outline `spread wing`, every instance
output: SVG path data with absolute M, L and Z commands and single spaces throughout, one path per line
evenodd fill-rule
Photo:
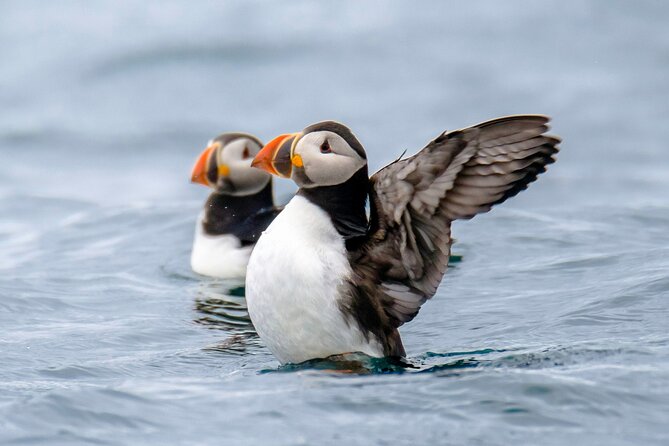
M 446 270 L 450 252 L 451 240 L 450 228 L 452 220 L 472 218 L 522 191 L 542 173 L 558 151 L 559 138 L 547 135 L 549 117 L 537 115 L 519 115 L 499 118 L 460 130 L 443 133 L 414 156 L 388 165 L 372 176 L 370 189 L 371 221 L 368 240 L 356 252 L 355 265 L 368 279 L 372 271 L 375 284 L 366 283 L 367 288 L 372 286 L 389 323 L 397 327 L 414 318 L 423 303 L 434 295 Z

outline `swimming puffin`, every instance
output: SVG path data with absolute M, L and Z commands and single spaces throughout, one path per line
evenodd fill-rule
M 192 170 L 191 181 L 213 188 L 197 221 L 191 259 L 191 268 L 197 273 L 208 276 L 233 279 L 243 279 L 252 249 L 258 238 L 281 209 L 274 206 L 271 175 L 262 171 L 251 167 L 251 162 L 262 146 L 262 142 L 252 135 L 241 133 L 224 133 L 212 140 L 198 158 Z
M 292 179 L 299 187 L 297 194 L 261 236 L 251 256 L 246 277 L 246 298 L 250 316 L 261 339 L 281 363 L 295 363 L 351 352 L 361 352 L 374 357 L 404 357 L 405 352 L 398 328 L 415 317 L 423 303 L 434 295 L 447 267 L 451 243 L 451 222 L 458 219 L 470 219 L 524 190 L 554 159 L 560 138 L 546 135 L 549 118 L 541 115 L 519 115 L 499 118 L 456 131 L 444 132 L 413 156 L 393 162 L 369 178 L 366 155 L 362 145 L 346 126 L 331 120 L 314 124 L 297 133 L 281 135 L 266 145 L 254 159 L 253 165 L 275 175 Z M 369 219 L 365 209 L 367 199 L 370 206 Z

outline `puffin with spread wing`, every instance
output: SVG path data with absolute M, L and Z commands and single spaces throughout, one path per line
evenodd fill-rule
M 254 159 L 253 165 L 272 174 L 291 179 L 299 186 L 298 192 L 260 237 L 249 261 L 246 282 L 246 298 L 250 316 L 260 337 L 281 363 L 294 363 L 351 352 L 361 352 L 374 357 L 403 357 L 405 353 L 398 328 L 415 317 L 423 303 L 434 295 L 446 270 L 451 247 L 451 221 L 468 218 L 487 211 L 523 190 L 554 161 L 559 138 L 547 135 L 549 118 L 541 115 L 517 115 L 492 120 L 467 128 L 441 134 L 414 156 L 393 162 L 369 178 L 365 150 L 347 126 L 330 121 L 314 124 L 297 133 L 279 136 L 266 145 Z M 370 216 L 366 214 L 366 203 L 369 198 Z

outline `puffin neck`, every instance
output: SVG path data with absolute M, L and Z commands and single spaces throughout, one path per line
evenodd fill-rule
M 242 196 L 234 196 L 214 191 L 209 197 L 205 205 L 205 216 L 202 224 L 205 233 L 209 235 L 218 235 L 234 233 L 237 225 L 260 210 L 273 207 L 272 181 L 270 180 L 265 187 L 260 191 L 254 194 Z
M 323 186 L 311 188 L 300 188 L 296 194 L 304 197 L 328 213 L 337 231 L 347 242 L 348 247 L 348 241 L 366 235 L 368 227 L 368 221 L 365 207 L 368 195 L 369 185 L 369 180 L 367 172 L 367 165 L 360 169 L 348 180 L 344 183 L 332 186 Z

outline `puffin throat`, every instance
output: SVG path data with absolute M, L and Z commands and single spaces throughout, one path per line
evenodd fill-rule
M 368 222 L 366 211 L 366 205 L 369 189 L 369 180 L 366 165 L 360 169 L 347 181 L 338 185 L 307 188 L 300 188 L 296 194 L 304 197 L 328 213 L 338 233 L 347 241 L 367 234 Z

